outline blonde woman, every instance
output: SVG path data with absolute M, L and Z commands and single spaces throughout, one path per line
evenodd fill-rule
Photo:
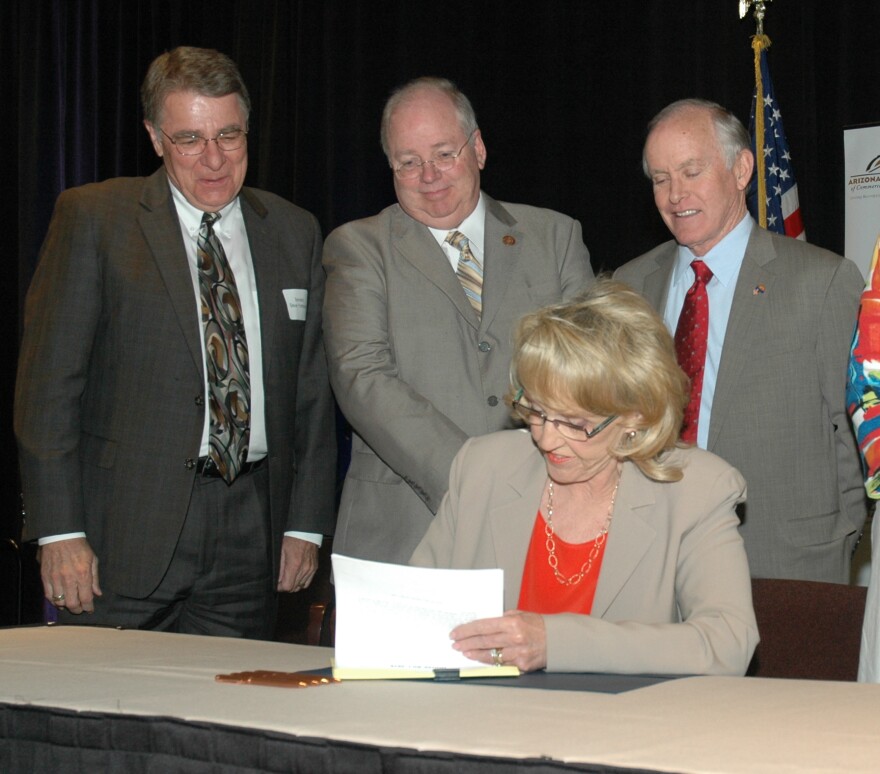
M 476 660 L 534 670 L 670 674 L 744 674 L 758 640 L 748 567 L 734 508 L 745 499 L 745 481 L 733 467 L 706 451 L 677 444 L 688 385 L 676 362 L 673 342 L 662 321 L 640 295 L 615 282 L 602 279 L 580 298 L 527 315 L 518 326 L 512 365 L 511 407 L 528 429 L 506 431 L 468 440 L 452 466 L 449 490 L 429 530 L 413 554 L 411 564 L 432 567 L 505 569 L 505 616 L 471 622 L 451 631 L 452 647 Z

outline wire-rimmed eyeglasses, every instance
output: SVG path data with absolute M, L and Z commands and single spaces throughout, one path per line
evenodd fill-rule
M 425 164 L 432 164 L 437 171 L 448 171 L 454 167 L 458 158 L 471 140 L 476 130 L 475 128 L 457 151 L 438 151 L 429 159 L 423 160 L 418 157 L 407 159 L 392 167 L 398 178 L 403 179 L 413 179 L 419 177 Z
M 572 423 L 565 420 L 549 418 L 544 411 L 523 403 L 523 390 L 519 389 L 511 405 L 515 414 L 530 426 L 544 426 L 547 422 L 551 423 L 560 434 L 569 440 L 578 441 L 585 441 L 593 438 L 612 423 L 618 415 L 611 415 L 590 429 L 586 426 Z
M 193 134 L 184 134 L 173 137 L 160 128 L 161 132 L 174 146 L 180 155 L 189 156 L 201 155 L 207 147 L 208 142 L 214 141 L 220 150 L 227 152 L 239 149 L 245 144 L 248 131 L 238 128 L 230 129 L 221 132 L 213 138 L 207 138 Z

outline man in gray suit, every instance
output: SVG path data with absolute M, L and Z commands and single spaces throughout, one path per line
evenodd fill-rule
M 699 100 L 683 100 L 667 107 L 651 121 L 643 155 L 644 172 L 652 181 L 656 206 L 674 238 L 620 268 L 614 275 L 645 294 L 675 333 L 686 295 L 696 290 L 695 271 L 701 261 L 712 272 L 707 284 L 709 326 L 701 395 L 696 398 L 697 443 L 727 460 L 744 474 L 749 488 L 741 528 L 753 576 L 804 579 L 848 583 L 851 554 L 867 514 L 859 460 L 844 404 L 847 361 L 863 280 L 855 264 L 830 252 L 759 228 L 746 212 L 746 190 L 755 165 L 749 138 L 742 124 L 723 107 Z
M 16 390 L 15 428 L 19 444 L 28 536 L 40 538 L 43 593 L 58 607 L 61 622 L 265 638 L 272 637 L 277 591 L 295 591 L 308 586 L 317 566 L 317 542 L 332 529 L 335 458 L 332 402 L 321 336 L 322 281 L 320 232 L 313 216 L 272 194 L 245 187 L 249 96 L 234 62 L 217 51 L 181 47 L 154 60 L 142 87 L 146 130 L 164 167 L 148 178 L 120 178 L 65 191 L 59 198 L 28 297 Z
M 393 173 L 398 203 L 373 217 L 343 225 L 328 237 L 323 255 L 327 279 L 324 326 L 331 380 L 339 406 L 354 429 L 352 460 L 345 480 L 334 551 L 363 558 L 404 563 L 424 534 L 447 489 L 452 459 L 468 437 L 513 426 L 504 398 L 508 386 L 512 331 L 517 319 L 530 310 L 571 296 L 591 282 L 593 277 L 579 223 L 556 212 L 496 201 L 480 191 L 480 173 L 486 162 L 486 149 L 469 100 L 445 79 L 421 78 L 398 89 L 388 100 L 382 118 L 381 141 Z

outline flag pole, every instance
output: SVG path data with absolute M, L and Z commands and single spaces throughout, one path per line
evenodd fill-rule
M 754 6 L 753 15 L 756 22 L 756 35 L 752 37 L 752 46 L 754 53 L 754 63 L 756 92 L 756 100 L 762 100 L 764 92 L 761 70 L 761 52 L 771 46 L 771 40 L 763 33 L 763 26 L 766 10 L 766 4 L 773 0 L 739 0 L 739 11 L 740 19 L 744 18 L 750 6 Z M 756 144 L 755 154 L 757 189 L 758 224 L 763 228 L 767 228 L 767 218 L 765 164 L 764 155 Z M 764 138 L 764 114 L 759 103 L 755 111 L 755 138 Z

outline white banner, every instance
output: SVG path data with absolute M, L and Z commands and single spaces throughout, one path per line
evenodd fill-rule
M 859 266 L 866 278 L 869 269 L 874 246 L 880 231 L 880 123 L 844 129 L 845 173 L 845 256 Z

